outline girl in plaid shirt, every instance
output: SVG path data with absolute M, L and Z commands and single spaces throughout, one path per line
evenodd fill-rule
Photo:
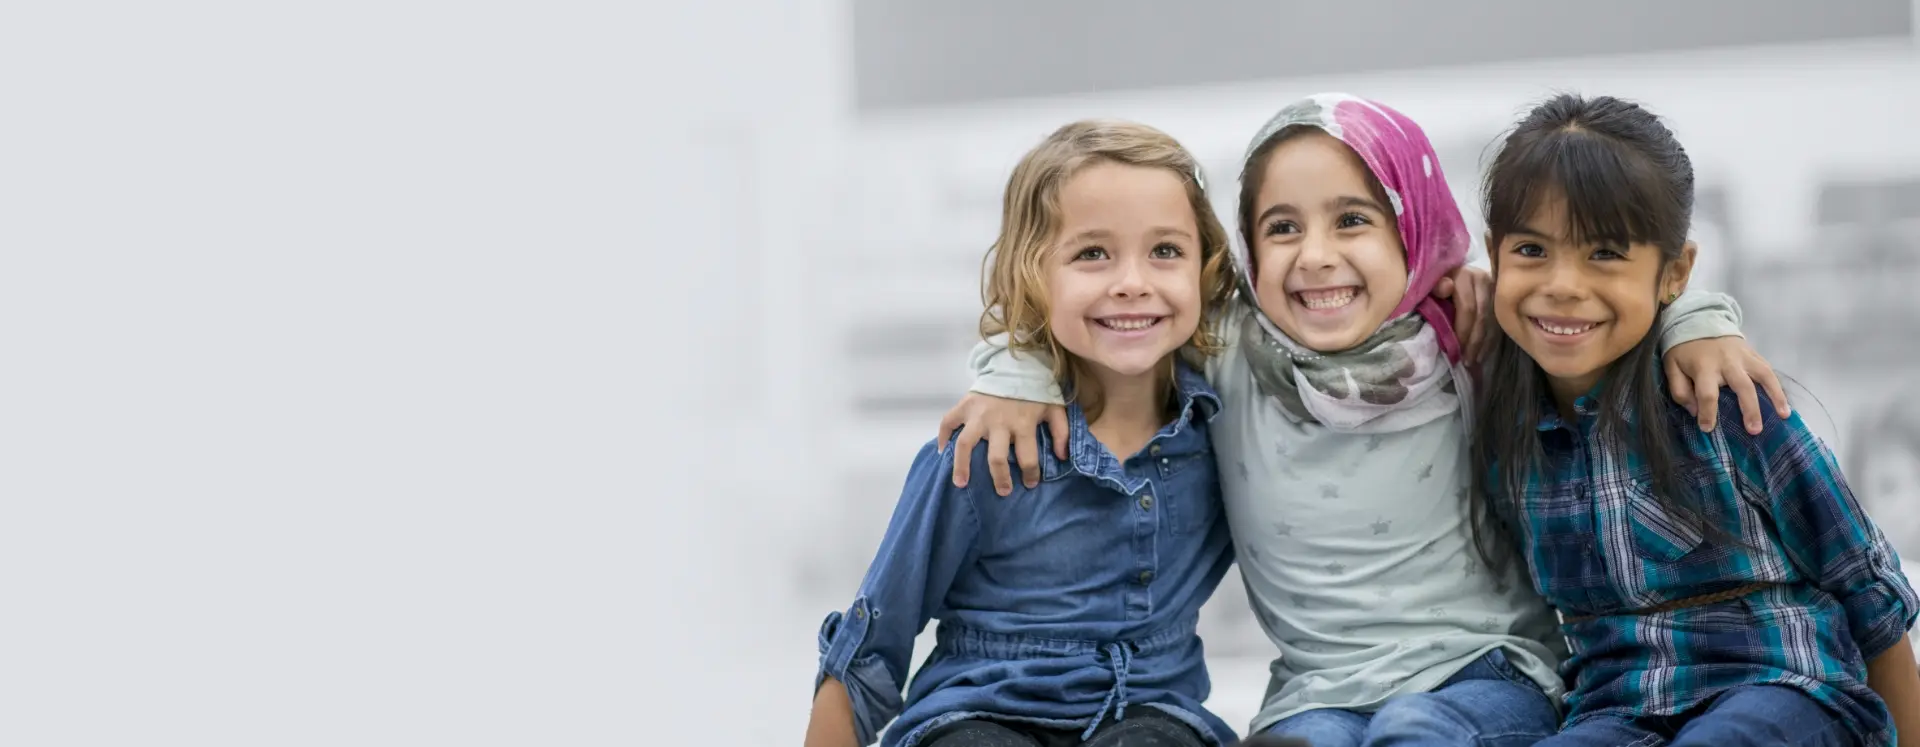
M 1491 563 L 1509 559 L 1516 544 L 1537 589 L 1558 611 L 1571 654 L 1561 669 L 1569 684 L 1566 727 L 1542 745 L 1891 745 L 1920 745 L 1920 682 L 1907 636 L 1920 606 L 1893 549 L 1856 501 L 1828 449 L 1798 418 L 1763 409 L 1764 427 L 1754 436 L 1727 417 L 1708 430 L 1670 399 L 1653 320 L 1686 286 L 1697 247 L 1687 240 L 1695 181 L 1687 155 L 1658 117 L 1625 100 L 1560 95 L 1540 105 L 1511 133 L 1487 175 L 1488 244 L 1494 267 L 1494 336 L 1483 368 L 1488 381 L 1473 438 L 1475 501 L 1503 521 L 1485 523 L 1479 549 Z M 1742 409 L 1724 395 L 1720 407 Z

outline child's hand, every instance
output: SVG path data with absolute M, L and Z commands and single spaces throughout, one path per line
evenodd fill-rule
M 1012 484 L 1007 457 L 1010 438 L 1027 488 L 1037 487 L 1041 473 L 1036 428 L 1043 419 L 1047 422 L 1053 441 L 1053 453 L 1062 460 L 1067 458 L 1066 446 L 1068 430 L 1066 411 L 1060 406 L 970 393 L 941 419 L 937 443 L 940 450 L 945 451 L 949 434 L 964 424 L 964 428 L 952 444 L 957 451 L 952 476 L 954 486 L 964 487 L 968 484 L 972 451 L 984 432 L 989 446 L 988 461 L 996 492 L 1003 497 L 1012 494 Z
M 1437 284 L 1431 296 L 1440 299 L 1453 299 L 1455 307 L 1454 331 L 1462 346 L 1463 359 L 1469 361 L 1478 360 L 1487 335 L 1480 319 L 1483 310 L 1489 308 L 1492 289 L 1492 275 L 1485 270 L 1464 265 L 1443 277 Z M 1467 292 L 1459 291 L 1463 285 Z
M 1789 417 L 1791 411 L 1787 398 L 1769 364 L 1742 337 L 1719 337 L 1686 342 L 1672 348 L 1665 356 L 1665 366 L 1672 398 L 1696 416 L 1701 431 L 1711 431 L 1716 426 L 1720 387 L 1726 386 L 1735 392 L 1744 416 L 1745 429 L 1751 434 L 1760 434 L 1763 421 L 1755 383 L 1765 389 L 1781 418 Z

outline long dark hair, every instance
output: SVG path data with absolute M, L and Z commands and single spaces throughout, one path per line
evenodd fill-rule
M 1569 241 L 1574 243 L 1651 244 L 1661 251 L 1663 279 L 1667 263 L 1683 256 L 1694 202 L 1694 173 L 1688 155 L 1660 119 L 1634 103 L 1611 97 L 1586 98 L 1564 93 L 1539 104 L 1508 136 L 1487 172 L 1484 188 L 1490 252 L 1498 252 L 1503 237 L 1519 229 L 1547 199 L 1564 199 Z M 1478 411 L 1471 442 L 1471 511 L 1478 551 L 1491 566 L 1504 569 L 1513 552 L 1512 528 L 1529 475 L 1547 467 L 1537 425 L 1548 391 L 1545 376 L 1535 361 L 1486 314 L 1491 343 L 1483 361 Z M 1692 465 L 1675 433 L 1685 426 L 1662 381 L 1659 324 L 1606 371 L 1597 404 L 1599 411 L 1594 437 L 1622 454 L 1630 449 L 1641 458 L 1656 497 L 1669 514 L 1702 530 L 1703 536 L 1726 539 L 1693 496 Z

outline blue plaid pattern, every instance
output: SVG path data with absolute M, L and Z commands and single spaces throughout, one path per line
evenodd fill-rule
M 1618 453 L 1594 436 L 1597 407 L 1592 395 L 1577 401 L 1575 422 L 1566 422 L 1548 402 L 1538 426 L 1546 460 L 1525 485 L 1515 524 L 1537 590 L 1566 617 L 1598 616 L 1561 626 L 1571 653 L 1561 669 L 1569 684 L 1568 725 L 1601 715 L 1631 717 L 1681 715 L 1735 686 L 1775 683 L 1800 689 L 1827 707 L 1865 744 L 1892 744 L 1893 726 L 1885 703 L 1866 685 L 1866 663 L 1897 643 L 1913 624 L 1920 605 L 1895 553 L 1855 500 L 1828 448 L 1795 415 L 1783 421 L 1768 407 L 1762 434 L 1746 434 L 1736 398 L 1729 392 L 1721 394 L 1719 428 L 1704 434 L 1678 405 L 1663 414 L 1693 460 L 1680 466 L 1699 500 L 1714 506 L 1714 524 L 1741 543 L 1709 540 L 1699 527 L 1676 519 L 1654 499 L 1646 467 L 1635 453 Z M 1652 614 L 1630 614 L 1665 603 L 1725 591 L 1755 582 L 1775 585 L 1729 601 Z

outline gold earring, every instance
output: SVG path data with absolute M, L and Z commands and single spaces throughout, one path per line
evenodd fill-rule
M 1678 293 L 1669 293 L 1664 303 L 1671 304 L 1678 300 L 1677 299 L 1679 295 Z

